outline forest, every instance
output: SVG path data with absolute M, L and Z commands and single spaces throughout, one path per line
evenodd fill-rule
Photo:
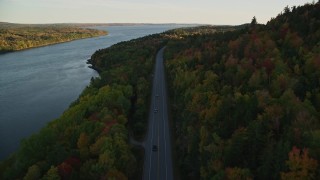
M 172 30 L 164 33 L 152 35 L 116 44 L 106 49 L 97 50 L 92 56 L 89 61 L 93 68 L 99 72 L 100 77 L 92 78 L 90 84 L 82 93 L 76 101 L 71 104 L 61 117 L 51 122 L 39 132 L 23 140 L 18 151 L 0 163 L 0 179 L 100 179 L 141 179 L 143 162 L 143 150 L 130 144 L 130 137 L 141 141 L 146 133 L 147 121 L 150 98 L 152 77 L 156 52 L 170 40 L 182 38 L 191 34 L 199 34 L 202 30 L 214 32 L 233 30 L 231 28 L 201 27 L 202 28 L 182 29 Z
M 257 19 L 253 18 L 251 23 L 244 27 L 233 31 L 207 34 L 196 34 L 168 42 L 165 55 L 172 113 L 174 125 L 175 145 L 177 161 L 181 179 L 272 179 L 320 179 L 320 28 L 320 2 L 297 7 L 286 7 L 277 17 L 272 19 L 265 25 L 258 24 Z
M 140 152 L 129 144 L 129 125 L 135 126 L 139 126 L 139 123 L 134 122 L 138 119 L 143 121 L 140 124 L 146 121 L 148 104 L 147 100 L 150 89 L 150 76 L 153 70 L 154 58 L 157 48 L 161 47 L 162 40 L 161 35 L 155 35 L 120 43 L 119 43 L 107 49 L 99 50 L 92 56 L 90 61 L 94 69 L 99 71 L 101 77 L 93 78 L 90 84 L 83 92 L 77 100 L 70 105 L 69 109 L 65 111 L 61 117 L 51 122 L 39 132 L 22 141 L 19 150 L 0 164 L 0 179 L 119 179 L 138 179 L 141 166 L 137 166 L 143 158 L 138 158 Z
M 108 33 L 104 31 L 78 27 L 74 25 L 63 24 L 41 25 L 14 24 L 6 23 L 0 23 L 0 53 L 2 53 L 20 50 L 30 48 L 42 46 L 59 43 L 80 39 L 93 37 L 98 36 L 106 35 Z
M 0 179 L 141 179 L 143 156 L 142 150 L 130 144 L 130 138 L 143 139 L 147 129 L 147 121 L 155 56 L 158 49 L 166 45 L 165 56 L 166 68 L 171 107 L 171 119 L 173 127 L 176 167 L 182 179 L 320 179 L 320 47 L 320 2 L 297 7 L 287 7 L 276 17 L 270 20 L 266 25 L 258 24 L 255 17 L 251 23 L 239 26 L 225 26 L 221 27 L 207 26 L 184 29 L 178 29 L 116 44 L 106 49 L 97 50 L 88 62 L 99 72 L 100 77 L 92 78 L 91 83 L 59 118 L 51 122 L 39 132 L 22 141 L 20 149 L 0 164 Z

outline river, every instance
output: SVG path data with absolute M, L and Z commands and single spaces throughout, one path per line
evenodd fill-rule
M 98 76 L 97 72 L 89 68 L 86 62 L 96 50 L 108 47 L 116 43 L 160 32 L 179 27 L 183 27 L 183 25 L 139 25 L 135 26 L 122 26 L 96 27 L 96 29 L 107 30 L 109 34 L 106 36 L 91 38 L 26 50 L 0 55 L 0 161 L 17 149 L 21 140 L 38 131 L 50 121 L 60 116 L 79 95 L 85 87 L 89 84 L 91 77 Z

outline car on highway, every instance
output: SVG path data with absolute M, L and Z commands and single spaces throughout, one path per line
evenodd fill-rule
M 158 111 L 159 110 L 155 108 L 154 111 L 154 113 L 157 113 Z
M 155 145 L 152 146 L 152 151 L 155 151 L 153 152 L 158 151 L 158 147 Z
M 157 95 L 156 93 L 156 97 L 159 97 L 158 93 Z

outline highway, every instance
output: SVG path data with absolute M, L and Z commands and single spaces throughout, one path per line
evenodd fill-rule
M 154 71 L 152 92 L 151 105 L 149 114 L 149 118 L 148 131 L 145 141 L 145 156 L 143 174 L 143 180 L 173 180 L 173 171 L 172 158 L 168 117 L 167 96 L 164 69 L 163 55 L 164 47 L 157 54 L 156 58 L 155 73 Z

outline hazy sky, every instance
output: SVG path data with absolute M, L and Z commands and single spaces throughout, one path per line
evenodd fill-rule
M 274 17 L 283 10 L 285 6 L 302 5 L 308 2 L 311 4 L 312 0 L 0 0 L 0 21 L 4 22 L 23 23 L 57 23 L 74 22 L 111 23 L 117 22 L 122 23 L 126 22 L 133 23 L 187 23 L 224 24 L 236 25 L 250 22 L 254 15 L 259 23 L 265 23 L 272 17 Z

